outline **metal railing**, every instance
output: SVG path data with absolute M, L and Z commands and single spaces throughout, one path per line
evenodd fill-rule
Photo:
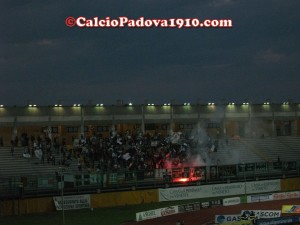
M 37 196 L 52 196 L 60 194 L 60 190 L 61 182 L 64 182 L 64 195 L 88 193 L 96 193 L 114 191 L 134 190 L 141 189 L 162 188 L 193 185 L 202 185 L 216 183 L 223 183 L 284 178 L 300 176 L 300 161 L 294 161 L 287 162 L 279 161 L 275 162 L 261 162 L 227 165 L 217 165 L 198 167 L 188 167 L 164 169 L 144 170 L 140 170 L 134 171 L 130 170 L 114 171 L 100 171 L 93 173 L 72 173 L 65 171 L 63 173 L 64 181 L 62 181 L 61 173 L 45 175 L 34 175 L 0 178 L 0 199 L 23 198 Z

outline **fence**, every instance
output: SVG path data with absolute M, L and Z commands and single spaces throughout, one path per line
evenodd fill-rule
M 226 183 L 246 181 L 272 179 L 277 178 L 300 177 L 300 161 L 280 162 L 258 162 L 241 164 L 227 165 L 220 165 L 197 167 L 189 167 L 162 169 L 146 170 L 133 171 L 129 170 L 88 173 L 71 173 L 61 170 L 54 174 L 44 175 L 32 175 L 17 177 L 0 178 L 0 199 L 10 199 L 37 196 L 51 196 L 59 194 L 64 184 L 64 194 L 91 193 L 96 193 L 113 191 L 118 190 L 132 190 L 141 189 L 160 188 L 193 185 L 202 185 L 214 183 Z

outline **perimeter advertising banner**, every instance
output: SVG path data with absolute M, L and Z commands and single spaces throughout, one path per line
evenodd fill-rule
M 230 198 L 227 198 L 223 199 L 223 206 L 229 206 L 241 204 L 241 200 L 240 197 L 234 197 Z
M 222 224 L 225 225 L 253 225 L 252 221 L 238 221 L 236 222 L 230 222 L 226 223 L 228 222 Z
M 91 206 L 90 195 L 75 195 L 71 196 L 65 196 L 63 197 L 64 205 L 64 210 L 70 210 L 75 209 L 90 208 Z M 53 197 L 53 198 L 56 209 L 57 210 L 62 210 L 62 198 L 61 196 L 60 196 Z
M 231 222 L 235 222 L 240 221 L 240 214 L 236 214 L 232 215 L 215 215 L 215 223 L 221 224 Z
M 298 191 L 293 191 L 291 192 L 287 192 L 273 193 L 273 200 L 280 200 L 289 199 L 296 198 L 300 198 L 300 192 Z
M 251 193 L 256 193 L 273 192 L 280 191 L 281 189 L 281 184 L 280 179 L 275 180 L 259 181 L 250 182 L 247 182 L 246 185 L 246 192 L 250 194 Z
M 171 206 L 169 207 L 161 208 L 147 211 L 141 212 L 136 213 L 136 221 L 140 221 L 144 220 L 151 219 L 159 217 L 171 215 L 179 213 L 179 211 L 178 206 Z
M 272 201 L 273 199 L 273 194 L 263 194 L 259 195 L 253 195 L 247 196 L 247 203 L 259 202 Z
M 181 213 L 189 212 L 193 211 L 200 210 L 201 206 L 201 203 L 199 202 L 194 202 L 196 203 L 192 203 L 180 205 L 178 206 L 180 214 Z
M 256 223 L 258 225 L 267 225 L 282 224 L 286 224 L 297 223 L 297 225 L 300 221 L 300 216 L 289 216 L 287 217 L 282 217 L 270 219 L 257 220 Z
M 158 209 L 153 209 L 155 210 L 152 210 L 141 212 L 136 213 L 136 221 L 140 221 L 144 220 L 151 219 L 155 218 L 160 217 L 160 214 Z
M 214 197 L 227 196 L 242 195 L 246 193 L 254 193 L 273 192 L 280 191 L 281 188 L 280 179 L 276 179 L 278 180 L 259 181 L 238 183 L 220 184 L 200 186 L 184 187 L 163 189 L 159 189 L 159 202 L 166 201 L 183 200 L 190 199 L 207 198 Z
M 300 213 L 300 205 L 283 205 L 282 208 L 282 213 Z
M 245 193 L 245 184 L 243 183 L 235 183 L 231 184 L 221 184 L 211 185 L 199 186 L 183 187 L 177 188 L 159 189 L 159 202 L 166 201 L 182 200 L 189 199 L 205 198 L 223 196 L 237 195 L 241 195 Z
M 258 219 L 276 218 L 277 218 L 281 216 L 281 211 L 279 210 L 242 210 L 241 213 L 241 215 L 245 214 L 247 216 L 245 217 L 250 217 L 251 213 L 254 213 L 255 217 Z

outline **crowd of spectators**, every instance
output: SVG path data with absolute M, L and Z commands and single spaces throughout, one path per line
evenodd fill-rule
M 189 147 L 188 140 L 179 137 L 164 136 L 160 134 L 149 135 L 151 134 L 144 135 L 127 132 L 125 133 L 111 134 L 109 138 L 104 138 L 99 135 L 95 135 L 85 139 L 86 140 L 80 140 L 76 146 L 74 146 L 74 151 L 78 160 L 78 169 L 87 168 L 88 170 L 109 171 L 115 171 L 124 169 L 131 170 L 142 170 L 164 168 L 169 164 L 176 166 L 186 161 L 189 155 Z
M 98 171 L 139 170 L 148 170 L 175 167 L 179 167 L 185 164 L 191 157 L 194 148 L 197 143 L 190 136 L 181 134 L 179 131 L 170 135 L 163 135 L 159 133 L 141 135 L 143 134 L 128 131 L 123 133 L 110 132 L 109 137 L 104 137 L 100 134 L 93 135 L 80 139 L 75 139 L 72 148 L 67 148 L 65 139 L 60 140 L 55 136 L 50 138 L 47 134 L 41 135 L 37 137 L 32 136 L 28 137 L 27 133 L 23 133 L 20 138 L 21 145 L 24 147 L 23 157 L 29 158 L 33 157 L 39 159 L 42 164 L 47 162 L 48 164 L 57 165 L 68 167 L 75 161 L 79 171 L 90 171 L 88 172 Z M 218 143 L 208 138 L 205 143 L 206 150 L 217 150 Z M 17 136 L 11 143 L 13 155 L 14 146 L 18 146 L 19 140 Z
M 129 170 L 147 170 L 167 168 L 185 166 L 195 155 L 195 149 L 199 150 L 199 146 L 203 151 L 210 152 L 217 151 L 218 145 L 218 140 L 213 140 L 207 136 L 205 138 L 201 137 L 201 143 L 199 144 L 198 140 L 200 136 L 196 134 L 192 135 L 183 134 L 180 132 L 175 132 L 170 135 L 163 135 L 159 133 L 141 135 L 141 133 L 136 133 L 128 131 L 123 133 L 119 133 L 111 132 L 110 136 L 105 138 L 100 135 L 94 135 L 78 141 L 73 147 L 74 153 L 78 161 L 77 165 L 79 170 L 85 168 L 90 171 L 115 171 L 124 169 Z

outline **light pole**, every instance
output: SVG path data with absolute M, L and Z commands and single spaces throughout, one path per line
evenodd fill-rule
M 61 190 L 61 197 L 62 213 L 62 224 L 65 225 L 65 219 L 64 204 L 64 173 L 63 175 L 64 169 L 61 167 L 59 167 L 60 171 L 61 185 L 60 184 Z
M 243 166 L 244 178 L 244 184 L 245 188 L 244 186 L 245 190 L 245 197 L 247 197 L 247 191 L 246 182 L 247 184 L 246 179 L 246 167 L 245 162 L 243 162 Z

